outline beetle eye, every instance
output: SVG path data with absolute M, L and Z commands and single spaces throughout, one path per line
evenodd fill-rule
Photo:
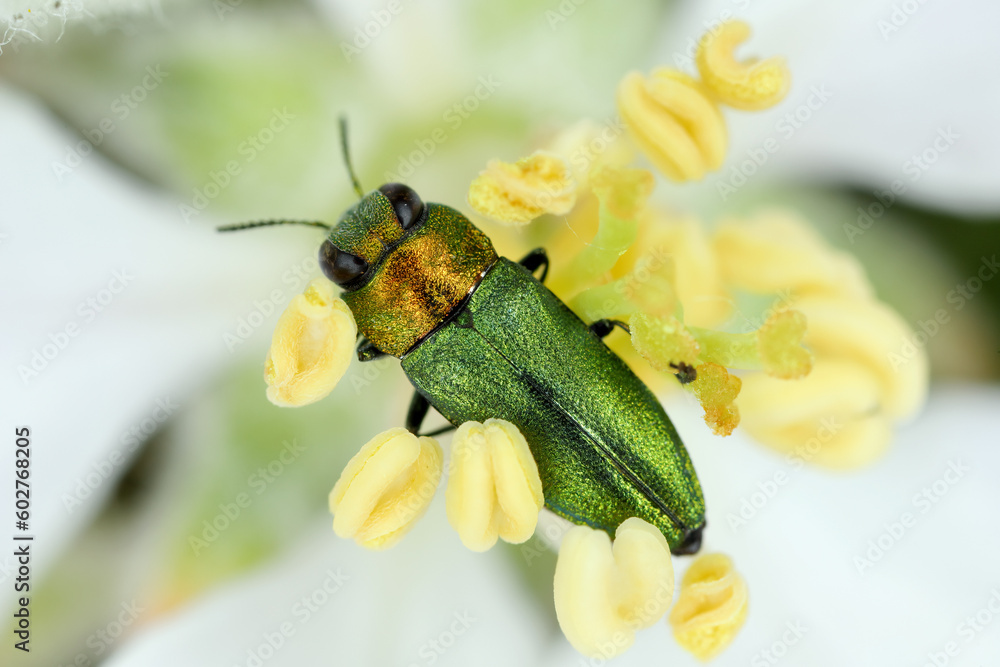
M 319 264 L 325 276 L 338 285 L 343 286 L 362 275 L 368 270 L 368 263 L 361 258 L 349 253 L 340 250 L 327 239 L 321 246 L 319 253 Z
M 406 185 L 399 183 L 388 183 L 379 188 L 380 192 L 387 197 L 392 206 L 402 228 L 407 229 L 419 219 L 424 208 L 423 203 L 415 191 Z

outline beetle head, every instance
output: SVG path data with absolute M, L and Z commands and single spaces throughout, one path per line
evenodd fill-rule
M 468 295 L 497 256 L 489 239 L 458 211 L 440 204 L 426 203 L 409 187 L 398 183 L 389 183 L 363 197 L 357 205 L 346 211 L 320 247 L 319 260 L 324 274 L 344 290 L 341 296 L 353 312 L 360 331 L 384 353 L 402 356 L 447 317 Z
M 320 247 L 319 264 L 324 274 L 344 290 L 341 297 L 353 313 L 360 332 L 384 353 L 402 356 L 449 316 L 471 292 L 497 257 L 490 240 L 459 212 L 441 204 L 425 204 L 411 188 L 399 183 L 388 183 L 365 195 L 350 161 L 345 118 L 340 118 L 343 155 L 348 173 L 361 201 L 343 214 L 335 227 L 316 221 L 274 220 L 219 227 L 220 231 L 232 231 L 272 225 L 297 224 L 329 229 L 329 234 Z
M 427 208 L 414 190 L 401 183 L 389 183 L 363 197 L 359 203 L 346 211 L 320 247 L 319 256 L 320 267 L 328 278 L 348 292 L 356 290 L 367 283 L 379 264 L 410 235 L 424 224 L 428 216 Z

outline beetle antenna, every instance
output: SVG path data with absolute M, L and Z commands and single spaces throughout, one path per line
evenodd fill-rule
M 314 221 L 290 220 L 280 219 L 279 220 L 259 221 L 226 225 L 218 227 L 216 231 L 225 232 L 236 231 L 261 227 L 279 225 L 294 224 L 324 228 L 328 230 L 333 228 L 332 226 L 322 222 Z
M 355 172 L 351 161 L 348 144 L 347 131 L 347 116 L 341 115 L 339 119 L 340 134 L 343 157 L 354 189 L 361 200 L 364 196 L 364 191 Z

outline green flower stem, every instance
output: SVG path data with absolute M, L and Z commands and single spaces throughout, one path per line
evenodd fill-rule
M 609 283 L 589 288 L 576 295 L 569 303 L 570 308 L 585 322 L 593 322 L 600 319 L 625 319 L 640 309 L 624 295 L 626 291 L 622 289 L 624 278 Z
M 622 219 L 613 215 L 602 200 L 600 208 L 598 230 L 593 240 L 571 260 L 567 270 L 553 280 L 552 291 L 561 294 L 566 294 L 575 287 L 592 285 L 601 279 L 614 265 L 620 256 L 625 253 L 635 241 L 637 234 L 637 218 Z
M 759 352 L 757 331 L 740 334 L 722 332 L 694 327 L 687 327 L 690 332 L 698 342 L 700 348 L 699 361 L 716 363 L 724 367 L 748 370 L 760 370 L 764 367 Z

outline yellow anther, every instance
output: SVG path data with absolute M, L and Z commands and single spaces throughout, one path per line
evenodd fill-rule
M 335 296 L 333 285 L 324 278 L 316 278 L 303 293 L 294 297 L 278 321 L 265 364 L 265 379 L 268 385 L 267 396 L 272 403 L 282 406 L 301 406 L 317 401 L 329 394 L 345 372 L 351 359 L 357 334 L 357 328 L 351 311 L 343 301 Z
M 570 170 L 562 158 L 548 153 L 537 152 L 512 164 L 493 159 L 469 187 L 468 202 L 477 212 L 496 221 L 509 224 L 525 224 L 545 213 L 561 215 L 569 212 L 576 200 L 576 186 Z
M 840 469 L 849 469 L 870 463 L 884 453 L 892 439 L 892 421 L 879 409 L 883 390 L 875 373 L 863 364 L 853 360 L 819 357 L 808 377 L 790 382 L 759 374 L 747 375 L 739 401 L 744 429 L 754 438 L 795 460 Z
M 835 250 L 800 217 L 786 211 L 772 210 L 763 212 L 747 221 L 731 221 L 723 223 L 715 233 L 713 244 L 724 278 L 736 288 L 757 293 L 783 293 L 787 300 L 791 295 L 818 294 L 837 294 L 853 298 L 869 298 L 872 294 L 872 289 L 858 260 L 851 255 Z
M 452 442 L 450 473 L 446 494 L 447 513 L 449 521 L 467 547 L 475 551 L 484 551 L 492 547 L 499 537 L 510 543 L 522 543 L 534 534 L 539 512 L 544 504 L 541 483 L 534 460 L 526 441 L 515 425 L 503 420 L 489 419 L 484 423 L 466 422 L 459 427 Z
M 813 361 L 811 353 L 800 345 L 806 332 L 806 317 L 798 310 L 781 310 L 774 313 L 756 333 L 759 354 L 763 368 L 769 375 L 784 379 L 794 379 L 807 375 L 811 370 Z
M 864 364 L 878 380 L 881 388 L 880 409 L 893 420 L 910 417 L 922 406 L 926 398 L 929 378 L 929 366 L 926 354 L 923 350 L 906 357 L 901 354 L 912 339 L 912 330 L 899 315 L 885 305 L 876 301 L 854 300 L 818 295 L 797 300 L 795 306 L 804 313 L 809 323 L 805 338 L 805 343 L 821 357 L 850 359 Z
M 734 108 L 745 110 L 758 110 L 770 107 L 781 101 L 787 92 L 790 84 L 790 74 L 782 58 L 775 57 L 762 61 L 751 59 L 741 62 L 734 59 L 734 49 L 750 36 L 750 27 L 742 21 L 731 21 L 724 24 L 715 31 L 707 33 L 700 41 L 696 57 L 697 66 L 704 84 L 719 101 Z
M 662 534 L 650 524 L 638 518 L 629 518 L 618 527 L 613 545 L 605 532 L 582 526 L 573 527 L 565 536 L 559 552 L 554 581 L 554 597 L 558 621 L 566 637 L 577 650 L 588 656 L 608 659 L 624 651 L 632 645 L 636 631 L 654 624 L 665 614 L 672 600 L 674 585 L 673 569 L 668 545 Z
M 716 435 L 729 436 L 740 421 L 740 412 L 734 402 L 742 387 L 741 379 L 728 373 L 725 367 L 711 362 L 696 366 L 696 380 L 683 386 L 700 401 L 705 413 L 704 418 L 706 423 Z
M 814 463 L 839 468 L 856 467 L 871 462 L 885 451 L 892 437 L 893 422 L 911 416 L 925 400 L 928 382 L 928 361 L 923 350 L 907 350 L 912 331 L 896 313 L 876 300 L 862 266 L 854 257 L 833 249 L 801 219 L 788 213 L 768 211 L 745 223 L 728 222 L 720 226 L 713 242 L 725 278 L 735 288 L 758 293 L 775 293 L 809 324 L 804 328 L 799 315 L 789 315 L 786 305 L 779 305 L 756 335 L 761 365 L 774 378 L 756 374 L 746 375 L 739 404 L 745 429 L 756 439 L 780 451 Z M 799 377 L 813 356 L 815 370 L 790 384 L 776 378 Z M 704 349 L 710 349 L 698 330 L 692 329 Z
M 333 529 L 339 537 L 354 539 L 358 544 L 371 549 L 385 549 L 397 543 L 423 514 L 432 500 L 442 472 L 443 457 L 441 447 L 433 438 L 416 436 L 403 428 L 393 428 L 374 437 L 350 460 L 329 496 L 330 511 L 334 514 Z
M 657 168 L 673 180 L 681 181 L 702 179 L 706 172 L 716 170 L 721 166 L 727 147 L 727 136 L 725 123 L 720 111 L 699 83 L 687 75 L 660 67 L 647 81 L 637 72 L 628 73 L 618 88 L 617 101 L 619 112 L 636 144 Z
M 733 640 L 745 621 L 748 607 L 748 590 L 745 582 L 734 570 L 731 560 L 723 554 L 700 555 L 691 565 L 682 579 L 678 600 L 668 617 L 676 639 L 680 645 L 701 660 L 708 660 L 716 656 Z

